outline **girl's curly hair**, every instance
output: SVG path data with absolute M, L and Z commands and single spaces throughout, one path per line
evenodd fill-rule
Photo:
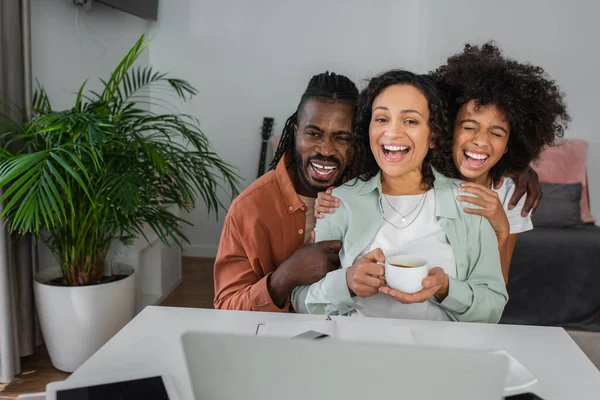
M 480 46 L 467 44 L 461 53 L 449 57 L 446 64 L 429 73 L 444 95 L 450 114 L 454 119 L 462 105 L 474 99 L 477 106 L 492 104 L 497 106 L 507 117 L 510 127 L 510 132 L 507 148 L 507 152 L 491 170 L 492 177 L 495 179 L 504 174 L 521 170 L 537 159 L 544 147 L 553 145 L 556 139 L 562 137 L 570 119 L 560 88 L 545 72 L 542 68 L 528 63 L 521 63 L 504 56 L 494 42 L 488 42 Z M 449 132 L 451 141 L 453 134 L 453 128 L 443 132 Z
M 453 176 L 455 169 L 452 159 L 451 136 L 447 131 L 450 125 L 446 105 L 434 81 L 427 75 L 416 74 L 405 70 L 394 69 L 383 73 L 371 79 L 365 89 L 360 93 L 357 103 L 357 111 L 354 123 L 354 142 L 356 149 L 354 167 L 360 180 L 367 181 L 376 175 L 380 168 L 377 164 L 370 147 L 369 128 L 372 116 L 372 108 L 375 98 L 386 88 L 393 85 L 410 85 L 419 90 L 427 99 L 430 113 L 428 124 L 431 131 L 434 148 L 430 149 L 422 164 L 422 185 L 424 189 L 433 187 L 434 178 L 432 170 L 432 166 L 444 175 Z

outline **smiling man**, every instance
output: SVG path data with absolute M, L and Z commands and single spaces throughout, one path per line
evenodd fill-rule
M 353 155 L 351 139 L 352 123 L 358 91 L 354 83 L 345 76 L 327 72 L 312 77 L 295 113 L 287 120 L 281 139 L 269 172 L 257 180 L 241 193 L 232 204 L 226 217 L 214 268 L 215 292 L 214 307 L 223 309 L 265 311 L 289 311 L 291 291 L 297 286 L 314 284 L 339 265 L 338 253 L 341 247 L 341 241 L 312 242 L 311 233 L 315 225 L 314 206 L 317 193 L 342 183 L 347 174 Z

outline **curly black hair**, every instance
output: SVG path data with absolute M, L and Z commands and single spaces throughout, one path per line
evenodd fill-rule
M 284 126 L 279 144 L 274 156 L 270 165 L 270 169 L 275 169 L 277 165 L 287 152 L 294 147 L 294 127 L 305 104 L 309 100 L 315 100 L 327 103 L 342 103 L 354 106 L 356 102 L 359 92 L 353 81 L 346 76 L 327 71 L 327 72 L 315 75 L 311 79 L 305 91 L 302 96 L 296 111 L 287 120 Z
M 495 179 L 505 174 L 522 170 L 537 159 L 545 146 L 552 146 L 557 138 L 562 137 L 570 119 L 559 86 L 545 72 L 542 68 L 528 63 L 522 63 L 506 57 L 492 40 L 480 46 L 466 44 L 462 52 L 449 57 L 446 64 L 429 73 L 445 96 L 450 115 L 455 118 L 460 108 L 471 100 L 476 100 L 476 107 L 492 104 L 498 107 L 507 117 L 510 127 L 510 133 L 506 153 L 491 170 L 491 175 Z M 453 137 L 453 128 L 446 131 Z
M 434 146 L 425 157 L 422 167 L 422 187 L 427 190 L 433 186 L 434 180 L 432 166 L 442 174 L 452 176 L 455 172 L 452 156 L 451 142 L 447 140 L 451 137 L 446 131 L 450 125 L 446 107 L 444 100 L 435 83 L 429 76 L 398 69 L 384 72 L 370 80 L 367 87 L 360 93 L 357 103 L 357 110 L 354 126 L 354 142 L 356 147 L 355 166 L 359 179 L 366 181 L 375 176 L 380 169 L 370 148 L 369 129 L 372 116 L 372 108 L 375 98 L 386 88 L 393 85 L 410 85 L 419 90 L 427 98 L 430 114 L 428 124 L 432 134 Z

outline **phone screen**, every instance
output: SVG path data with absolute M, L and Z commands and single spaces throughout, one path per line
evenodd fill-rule
M 533 393 L 528 392 L 528 393 L 519 394 L 511 396 L 506 397 L 503 399 L 510 400 L 543 400 L 542 398 Z

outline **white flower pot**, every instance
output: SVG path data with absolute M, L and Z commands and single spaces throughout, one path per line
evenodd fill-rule
M 135 303 L 135 276 L 133 268 L 122 264 L 117 266 L 117 273 L 130 276 L 118 281 L 95 285 L 73 287 L 48 285 L 44 283 L 62 276 L 61 268 L 54 267 L 43 270 L 36 275 L 34 285 L 35 301 L 44 339 L 51 361 L 55 368 L 67 372 L 73 372 L 101 347 L 133 318 Z

